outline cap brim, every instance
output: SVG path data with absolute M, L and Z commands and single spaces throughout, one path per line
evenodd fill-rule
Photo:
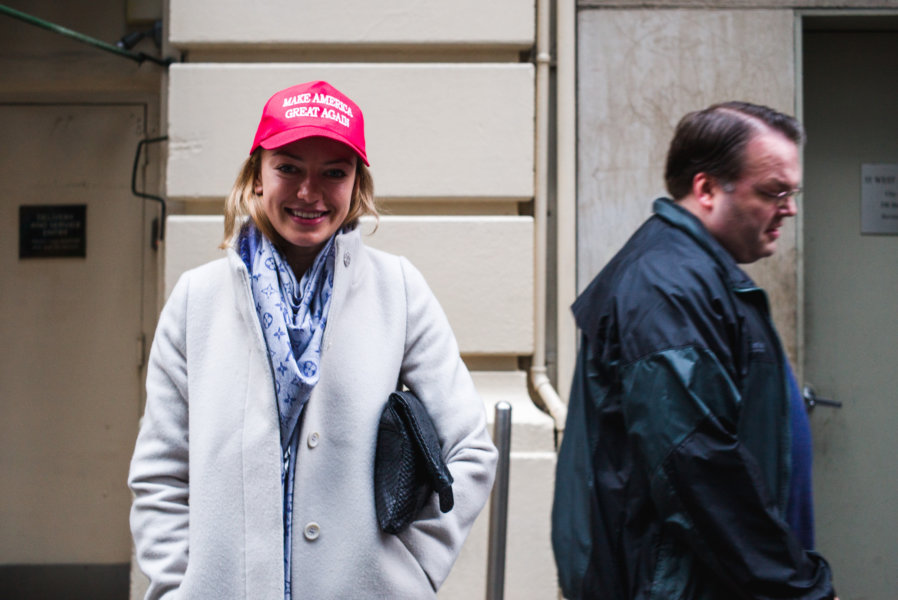
M 365 153 L 352 143 L 345 137 L 328 129 L 312 125 L 301 125 L 296 127 L 280 132 L 260 141 L 259 145 L 266 150 L 273 150 L 301 139 L 312 137 L 325 137 L 340 142 L 349 147 L 356 153 L 366 166 L 370 166 Z

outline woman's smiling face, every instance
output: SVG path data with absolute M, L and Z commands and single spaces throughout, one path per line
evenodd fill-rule
M 263 210 L 275 232 L 280 236 L 281 240 L 275 240 L 297 277 L 301 277 L 325 243 L 343 224 L 348 214 L 355 183 L 358 158 L 354 150 L 342 143 L 323 137 L 312 137 L 299 140 L 276 149 L 262 151 L 260 171 L 254 185 L 254 192 L 261 197 Z

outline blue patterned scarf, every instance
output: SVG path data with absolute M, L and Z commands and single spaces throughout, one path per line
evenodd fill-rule
M 292 269 L 270 240 L 261 233 L 251 220 L 242 229 L 237 242 L 237 250 L 251 275 L 251 290 L 267 347 L 275 384 L 279 417 L 282 455 L 282 489 L 283 495 L 285 600 L 291 600 L 292 524 L 294 480 L 298 439 L 298 424 L 302 410 L 319 378 L 321 347 L 333 290 L 335 249 L 333 236 L 328 240 L 298 284 Z
M 296 277 L 289 265 L 272 243 L 249 221 L 243 228 L 237 243 L 237 249 L 251 276 L 252 293 L 268 350 L 276 388 L 282 448 L 286 449 L 302 410 L 319 378 L 321 346 L 333 289 L 335 248 L 333 236 L 319 253 L 311 267 L 297 284 Z

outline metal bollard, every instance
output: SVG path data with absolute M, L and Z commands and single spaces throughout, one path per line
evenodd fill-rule
M 502 600 L 504 596 L 504 584 L 508 506 L 509 469 L 510 465 L 511 405 L 505 401 L 496 403 L 493 440 L 498 450 L 498 460 L 495 481 L 491 496 L 488 546 L 487 585 L 486 600 Z

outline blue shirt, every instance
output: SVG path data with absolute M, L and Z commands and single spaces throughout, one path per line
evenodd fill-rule
M 787 367 L 790 389 L 792 444 L 791 452 L 792 466 L 789 500 L 787 505 L 786 520 L 805 549 L 810 550 L 814 549 L 814 516 L 812 494 L 812 442 L 809 421 L 803 398 L 791 367 Z

